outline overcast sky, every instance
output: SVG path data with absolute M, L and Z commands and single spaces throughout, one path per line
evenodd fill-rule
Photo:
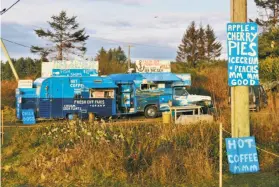
M 87 33 L 90 37 L 86 45 L 88 49 L 86 55 L 90 57 L 95 57 L 98 50 L 102 47 L 106 49 L 121 46 L 127 51 L 126 47 L 130 42 L 135 46 L 131 50 L 131 55 L 132 59 L 164 59 L 175 60 L 177 47 L 180 43 L 183 35 L 190 22 L 195 21 L 204 25 L 209 24 L 213 27 L 219 40 L 223 45 L 223 50 L 222 57 L 226 57 L 226 50 L 225 46 L 226 34 L 226 23 L 229 22 L 230 8 L 230 0 L 22 0 L 16 5 L 1 17 L 1 37 L 16 42 L 29 46 L 34 45 L 45 45 L 44 40 L 36 36 L 33 30 L 39 27 L 48 28 L 47 21 L 49 21 L 51 16 L 57 14 L 62 10 L 66 10 L 70 16 L 75 15 L 82 28 L 85 27 Z M 11 58 L 26 57 L 38 58 L 38 56 L 30 53 L 30 49 L 5 42 Z M 253 0 L 248 0 L 248 14 L 249 18 L 254 18 L 257 14 L 257 9 Z M 15 0 L 1 0 L 1 10 L 10 6 Z M 1 50 L 1 59 L 5 59 Z

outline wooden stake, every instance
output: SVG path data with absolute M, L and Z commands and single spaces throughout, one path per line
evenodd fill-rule
M 222 187 L 222 151 L 223 147 L 222 149 L 223 134 L 222 127 L 222 123 L 220 123 L 219 130 L 219 187 Z
M 17 73 L 11 60 L 7 50 L 4 43 L 2 39 L 1 40 L 1 47 L 7 59 L 13 73 L 17 81 L 18 80 L 19 80 L 18 74 Z
M 3 146 L 4 142 L 4 129 L 3 116 L 4 111 L 2 109 L 1 111 L 1 142 Z
M 232 137 L 243 137 L 250 136 L 250 129 L 249 108 L 249 86 L 234 86 L 236 87 L 231 87 L 231 117 L 232 133 Z M 247 22 L 247 0 L 231 0 L 231 22 Z

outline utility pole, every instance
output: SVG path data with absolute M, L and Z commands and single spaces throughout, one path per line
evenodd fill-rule
M 1 48 L 2 48 L 5 55 L 8 60 L 9 64 L 16 79 L 18 82 L 19 78 L 18 75 L 14 67 L 9 55 L 4 43 L 2 39 L 1 40 Z
M 232 137 L 245 137 L 250 136 L 250 128 L 249 107 L 249 86 L 234 86 L 236 87 L 231 87 L 231 115 L 232 133 Z M 241 22 L 246 23 L 247 21 L 247 0 L 231 0 L 231 22 L 236 22 L 240 23 Z
M 128 71 L 129 71 L 131 64 L 131 54 L 130 53 L 131 47 L 135 47 L 131 45 L 126 46 L 128 47 Z

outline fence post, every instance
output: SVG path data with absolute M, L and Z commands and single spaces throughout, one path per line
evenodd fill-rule
M 3 146 L 4 142 L 4 124 L 3 121 L 4 123 L 3 119 L 3 115 L 4 111 L 2 109 L 1 112 L 1 143 Z
M 220 123 L 219 128 L 219 187 L 222 187 L 222 146 L 223 136 L 222 127 L 222 123 Z

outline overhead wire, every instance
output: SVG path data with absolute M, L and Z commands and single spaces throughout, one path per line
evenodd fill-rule
M 5 13 L 18 3 L 20 0 L 17 1 L 8 8 L 7 9 L 5 8 L 1 11 L 1 15 L 3 15 Z
M 29 46 L 15 42 L 1 37 L 1 39 L 10 43 L 21 46 L 26 48 L 30 48 L 31 50 L 31 46 Z
M 1 39 L 5 41 L 19 46 L 31 49 L 33 48 L 30 46 L 25 45 L 20 43 L 9 40 L 1 37 Z M 86 58 L 84 56 L 79 54 L 73 53 L 73 54 L 83 58 Z

